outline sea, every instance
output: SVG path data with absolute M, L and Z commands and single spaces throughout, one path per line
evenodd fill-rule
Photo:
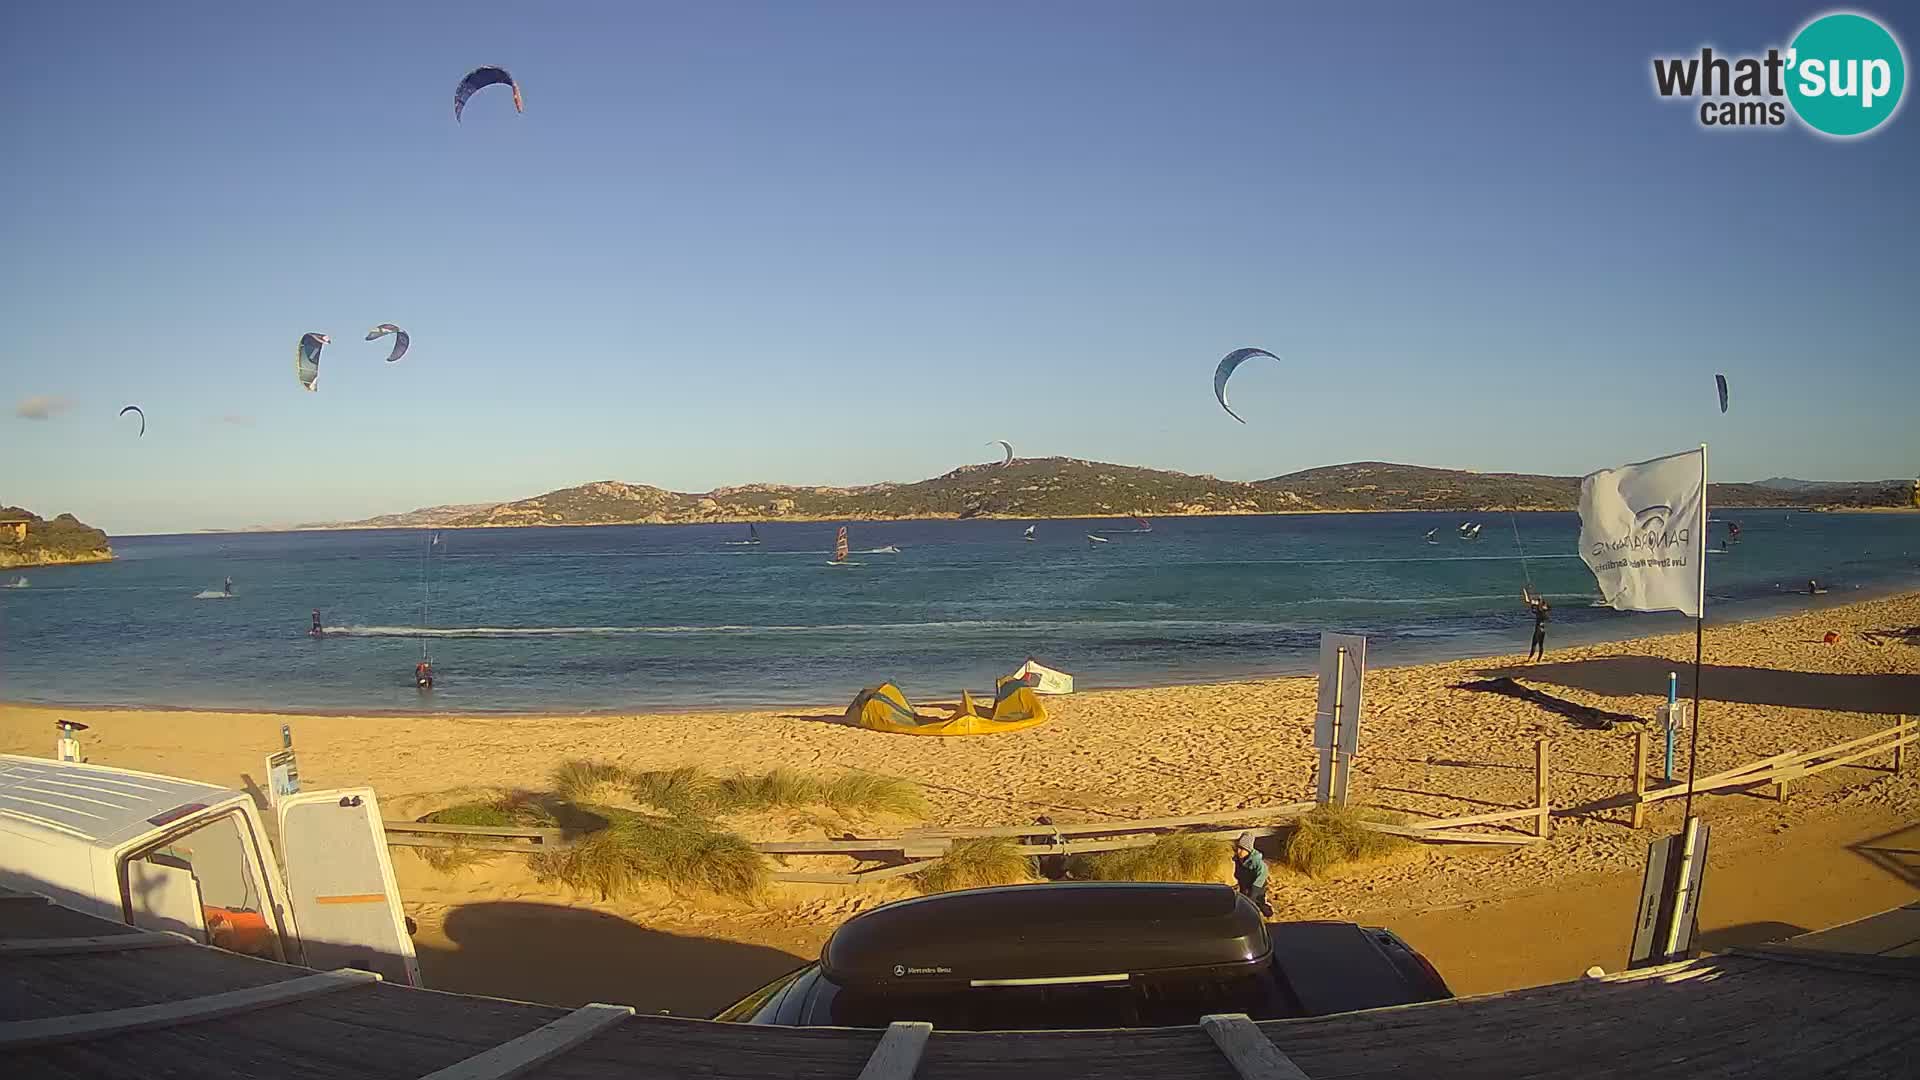
M 843 706 L 861 687 L 892 679 L 917 700 L 952 700 L 963 687 L 980 693 L 1029 657 L 1073 674 L 1080 688 L 1173 684 L 1311 672 L 1323 630 L 1366 634 L 1371 666 L 1525 652 L 1532 625 L 1519 597 L 1530 586 L 1554 603 L 1549 647 L 1687 629 L 1680 615 L 1628 614 L 1597 606 L 1595 581 L 1575 552 L 1579 523 L 1573 513 L 1375 513 L 1182 518 L 1037 521 L 1033 543 L 1021 539 L 1025 522 L 998 520 L 849 523 L 850 565 L 829 565 L 837 523 L 762 524 L 752 547 L 743 524 L 118 536 L 113 563 L 1 572 L 0 607 L 0 701 L 322 712 L 582 713 L 712 707 Z M 1728 511 L 1742 538 L 1708 560 L 1708 619 L 1724 622 L 1920 587 L 1920 514 Z M 414 688 L 413 666 L 430 655 L 438 680 L 430 693 Z M 1806 595 L 1810 577 L 1829 587 L 1827 596 Z M 1477 540 L 1459 534 L 1468 521 L 1481 523 Z M 325 634 L 308 634 L 316 610 Z

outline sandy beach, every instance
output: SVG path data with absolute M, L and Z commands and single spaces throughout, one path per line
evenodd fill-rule
M 1023 734 L 928 740 L 848 727 L 839 701 L 804 710 L 596 716 L 370 717 L 0 706 L 0 751 L 44 755 L 51 751 L 55 716 L 84 719 L 90 760 L 230 785 L 256 782 L 284 723 L 292 726 L 307 787 L 367 784 L 377 789 L 389 817 L 413 817 L 451 788 L 544 787 L 553 767 L 575 757 L 646 770 L 694 763 L 714 772 L 789 766 L 830 775 L 853 768 L 913 779 L 925 788 L 936 824 L 1023 824 L 1044 813 L 1061 823 L 1224 810 L 1311 797 L 1314 679 L 1286 679 L 1086 693 L 1049 700 L 1053 721 Z M 1272 896 L 1282 917 L 1438 919 L 1547 892 L 1637 877 L 1648 839 L 1678 823 L 1680 800 L 1658 803 L 1638 832 L 1607 801 L 1629 790 L 1633 732 L 1665 698 L 1667 671 L 1679 671 L 1684 696 L 1695 642 L 1688 633 L 1551 651 L 1546 662 L 1529 665 L 1518 655 L 1369 671 L 1355 801 L 1414 815 L 1472 814 L 1531 804 L 1535 740 L 1551 739 L 1556 830 L 1551 841 L 1522 848 L 1422 849 L 1390 865 L 1319 881 L 1281 875 Z M 602 986 L 518 967 L 523 980 L 503 989 L 498 973 L 534 942 L 557 954 L 594 949 L 590 923 L 639 938 L 633 948 L 689 962 L 715 948 L 727 952 L 712 983 L 605 998 L 691 1013 L 722 1002 L 807 956 L 838 920 L 879 898 L 845 890 L 785 886 L 753 906 L 673 896 L 610 904 L 536 885 L 512 858 L 448 879 L 404 853 L 395 856 L 408 902 L 446 986 L 556 1000 L 589 997 Z M 1702 773 L 1867 734 L 1920 711 L 1920 594 L 1706 629 L 1700 747 Z M 1695 806 L 1715 825 L 1716 851 L 1758 850 L 1797 830 L 1893 832 L 1920 819 L 1920 781 L 1911 762 L 1901 777 L 1875 759 L 1808 779 L 1785 804 L 1753 795 L 1702 797 Z M 1551 704 L 1463 688 L 1459 684 L 1507 674 Z M 1455 976 L 1478 988 L 1527 975 L 1504 967 L 1501 974 Z M 767 819 L 768 840 L 808 833 Z M 484 941 L 523 944 L 491 959 Z

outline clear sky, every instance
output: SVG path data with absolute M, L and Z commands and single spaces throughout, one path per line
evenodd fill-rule
M 438 503 L 498 500 L 608 477 L 690 491 L 755 480 L 834 484 L 918 479 L 995 455 L 985 440 L 1007 437 L 1024 457 L 1060 454 L 1248 479 L 1357 458 L 1570 475 L 1710 441 L 1716 478 L 1887 478 L 1920 470 L 1919 116 L 1910 105 L 1878 134 L 1843 144 L 1798 128 L 1714 133 L 1652 90 L 1651 56 L 1781 46 L 1823 6 L 1802 4 L 765 3 L 23 3 L 0 15 L 0 500 L 133 532 L 350 517 Z M 525 90 L 524 116 L 501 87 L 481 91 L 456 126 L 449 99 L 460 74 L 483 62 L 508 66 Z M 1249 343 L 1287 358 L 1243 368 L 1232 389 L 1243 427 L 1213 403 L 1210 372 L 1222 353 Z M 293 343 L 307 330 L 331 333 L 317 395 L 294 382 Z M 412 331 L 413 353 L 392 367 L 364 331 L 389 320 Z M 1920 16 L 1887 7 L 1891 24 L 1913 57 Z M 1713 372 L 1729 373 L 1734 410 L 1718 415 Z M 146 407 L 148 434 L 114 414 L 129 401 Z

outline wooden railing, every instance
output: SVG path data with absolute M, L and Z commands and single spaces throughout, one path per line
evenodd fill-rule
M 1905 717 L 1893 727 L 1810 751 L 1789 751 L 1686 782 L 1649 791 L 1646 769 L 1648 733 L 1644 730 L 1635 733 L 1631 807 L 1633 828 L 1643 827 L 1647 804 L 1692 793 L 1703 794 L 1742 790 L 1773 783 L 1776 798 L 1785 802 L 1788 783 L 1884 754 L 1891 754 L 1891 771 L 1898 775 L 1904 768 L 1905 747 L 1920 737 L 1920 720 Z

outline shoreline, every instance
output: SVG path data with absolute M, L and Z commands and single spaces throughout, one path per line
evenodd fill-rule
M 307 718 L 375 717 L 388 718 L 426 717 L 444 720 L 505 720 L 554 717 L 585 719 L 630 716 L 688 715 L 835 708 L 844 707 L 818 698 L 779 701 L 639 704 L 569 710 L 561 708 L 437 711 L 420 707 L 374 708 L 284 708 L 269 710 L 240 706 L 0 698 L 0 708 L 64 710 L 76 713 L 147 712 L 166 714 L 200 713 L 235 716 L 268 715 Z M 1915 581 L 1888 582 L 1837 596 L 1812 597 L 1794 593 L 1734 603 L 1743 610 L 1733 617 L 1708 621 L 1709 628 L 1736 627 L 1796 614 L 1811 614 L 1881 601 L 1920 598 Z M 1312 677 L 1318 660 L 1310 651 L 1294 659 L 1297 670 L 1270 670 L 1223 676 L 1209 675 L 1141 682 L 1095 683 L 1076 675 L 1078 694 L 1253 686 L 1276 681 Z M 1548 642 L 1558 652 L 1649 640 L 1680 632 L 1685 628 L 1642 625 L 1636 628 L 1619 622 L 1622 633 L 1576 633 L 1564 628 Z M 1404 659 L 1369 665 L 1369 672 L 1403 671 L 1449 664 L 1490 663 L 1515 655 L 1475 647 L 1454 652 L 1436 646 Z M 1692 622 L 1672 613 L 1638 613 L 1662 620 Z M 957 689 L 952 695 L 936 694 L 921 702 L 926 706 L 959 695 Z M 1458 640 L 1480 644 L 1483 635 L 1462 635 Z M 849 702 L 859 686 L 848 691 Z
M 1336 508 L 1249 511 L 1211 510 L 1200 512 L 1153 512 L 1136 515 L 1124 512 L 1100 515 L 1015 515 L 984 513 L 963 517 L 957 514 L 884 517 L 826 516 L 733 517 L 664 521 L 487 523 L 483 524 L 403 524 L 381 525 L 349 524 L 284 527 L 251 527 L 147 533 L 113 534 L 119 539 L 302 534 L 306 533 L 453 530 L 541 529 L 658 526 L 717 526 L 747 524 L 888 524 L 921 522 L 980 521 L 1099 521 L 1129 519 L 1136 516 L 1154 519 L 1293 517 L 1320 515 L 1406 514 L 1511 514 L 1577 513 L 1577 507 L 1494 507 Z M 1714 506 L 1715 511 L 1743 512 L 1789 512 L 1831 514 L 1920 514 L 1920 506 L 1856 506 L 1798 504 Z

